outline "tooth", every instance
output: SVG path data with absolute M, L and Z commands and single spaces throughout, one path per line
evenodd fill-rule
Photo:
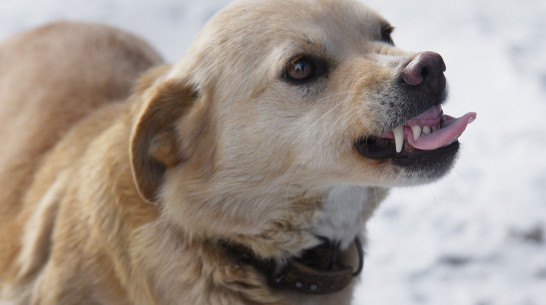
M 396 149 L 397 153 L 399 153 L 403 150 L 402 149 L 404 142 L 404 127 L 401 125 L 393 129 L 394 138 L 395 138 Z
M 420 138 L 422 130 L 420 126 L 418 125 L 411 127 L 413 134 L 414 141 L 416 141 Z
M 428 135 L 431 133 L 431 128 L 428 126 L 424 126 L 422 132 L 423 134 Z
M 432 127 L 432 132 L 433 132 L 437 131 L 437 127 L 435 126 Z

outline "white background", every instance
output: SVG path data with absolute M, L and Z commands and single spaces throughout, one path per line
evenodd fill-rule
M 450 99 L 443 111 L 457 117 L 469 111 L 478 111 L 478 120 L 471 125 L 461 139 L 463 146 L 461 157 L 452 174 L 436 184 L 415 188 L 394 190 L 368 226 L 370 241 L 364 275 L 353 304 L 374 304 L 491 305 L 495 304 L 520 305 L 546 304 L 546 159 L 546 0 L 368 0 L 367 4 L 381 13 L 397 27 L 393 36 L 397 46 L 412 51 L 433 50 L 442 54 L 448 66 L 447 75 L 450 88 Z M 0 39 L 52 20 L 64 19 L 98 21 L 121 27 L 144 37 L 162 53 L 170 63 L 179 59 L 204 23 L 230 0 L 161 0 L 0 0 Z

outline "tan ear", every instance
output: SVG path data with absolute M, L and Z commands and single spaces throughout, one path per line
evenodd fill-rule
M 198 96 L 191 87 L 172 81 L 166 81 L 147 90 L 144 95 L 144 105 L 137 117 L 136 123 L 133 128 L 131 139 L 130 148 L 133 176 L 138 190 L 145 199 L 151 202 L 156 201 L 158 189 L 162 183 L 164 174 L 167 169 L 179 163 L 183 158 L 178 148 L 181 144 L 176 127 L 181 118 L 190 110 Z

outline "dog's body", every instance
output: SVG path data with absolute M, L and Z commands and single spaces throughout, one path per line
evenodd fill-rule
M 362 235 L 365 223 L 387 192 L 385 187 L 420 183 L 441 177 L 450 168 L 457 148 L 446 142 L 435 153 L 419 155 L 406 143 L 402 159 L 376 153 L 384 141 L 394 142 L 385 134 L 394 127 L 442 103 L 445 97 L 440 71 L 433 82 L 421 80 L 414 70 L 442 70 L 424 55 L 403 52 L 393 47 L 383 19 L 357 2 L 337 0 L 304 1 L 276 0 L 260 2 L 242 1 L 221 12 L 205 28 L 180 64 L 162 67 L 160 57 L 140 39 L 104 26 L 69 23 L 55 23 L 0 43 L 0 231 L 0 304 L 349 304 L 354 282 L 339 291 L 317 297 L 271 286 L 259 268 L 233 257 L 223 244 L 238 245 L 260 258 L 275 261 L 278 267 L 321 243 L 321 237 L 338 242 L 344 265 L 358 264 L 352 241 Z M 408 101 L 417 103 L 405 110 L 400 90 L 413 90 Z M 401 78 L 411 89 L 393 89 Z

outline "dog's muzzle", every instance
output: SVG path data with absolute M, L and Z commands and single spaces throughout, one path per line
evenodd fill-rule
M 290 258 L 287 263 L 280 266 L 272 259 L 262 259 L 257 257 L 251 250 L 244 246 L 225 243 L 223 245 L 229 255 L 239 264 L 251 265 L 265 277 L 270 287 L 276 289 L 286 289 L 301 293 L 319 295 L 329 294 L 341 291 L 349 285 L 354 277 L 358 276 L 363 271 L 364 255 L 362 245 L 357 236 L 354 242 L 358 256 L 358 264 L 357 268 L 343 265 L 340 261 L 340 251 L 339 243 L 334 243 L 325 239 L 322 244 L 314 248 L 306 250 L 302 256 Z

